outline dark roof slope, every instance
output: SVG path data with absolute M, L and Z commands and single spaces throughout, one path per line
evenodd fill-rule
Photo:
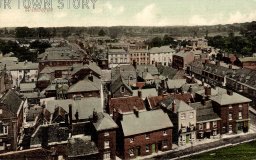
M 18 95 L 18 93 L 12 90 L 10 90 L 4 95 L 3 96 L 0 101 L 1 101 L 1 103 L 5 104 L 8 109 L 12 112 L 16 114 L 17 114 L 18 111 L 22 102 L 23 102 L 21 98 Z

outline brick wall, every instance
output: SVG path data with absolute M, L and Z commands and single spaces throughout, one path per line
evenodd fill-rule
M 148 139 L 146 139 L 145 134 L 141 134 L 133 136 L 125 137 L 124 140 L 124 145 L 123 158 L 126 159 L 134 158 L 137 156 L 136 153 L 136 148 L 140 148 L 140 155 L 138 156 L 143 156 L 152 154 L 152 152 L 157 152 L 160 150 L 164 151 L 167 150 L 171 150 L 172 148 L 172 129 L 170 128 L 162 130 L 161 130 L 149 133 L 148 133 L 150 138 Z M 167 147 L 165 148 L 162 147 L 162 141 L 163 141 L 166 140 L 167 142 Z M 129 153 L 129 149 L 130 149 L 133 148 L 134 150 L 134 154 L 132 157 Z M 146 150 L 146 145 L 149 145 L 149 150 L 147 153 Z M 152 150 L 152 145 L 155 145 L 155 151 Z M 129 138 L 133 138 L 134 140 L 132 143 Z M 164 136 L 163 131 L 166 131 L 167 134 L 165 135 Z

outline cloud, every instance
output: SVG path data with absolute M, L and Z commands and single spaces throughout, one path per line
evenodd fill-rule
M 210 25 L 223 24 L 227 24 L 240 23 L 254 21 L 256 20 L 256 11 L 252 11 L 248 13 L 241 13 L 240 11 L 236 11 L 228 14 L 219 13 L 214 15 L 213 18 L 205 17 L 202 15 L 192 15 L 188 21 L 189 22 L 185 25 Z
M 158 9 L 154 3 L 152 3 L 145 7 L 144 8 L 141 12 L 137 13 L 134 18 L 135 20 L 134 25 L 147 26 L 155 26 L 160 25 L 160 26 L 168 24 L 167 23 L 167 19 L 164 17 L 162 17 Z

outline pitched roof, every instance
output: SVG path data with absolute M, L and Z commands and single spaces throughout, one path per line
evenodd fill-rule
M 126 84 L 121 76 L 120 76 L 118 77 L 113 81 L 112 80 L 111 87 L 111 92 L 114 93 L 118 90 L 119 90 L 121 86 L 127 87 L 125 88 L 128 89 L 132 94 L 132 90 L 131 87 Z
M 171 48 L 169 47 L 171 46 L 162 46 L 160 47 L 154 47 L 149 50 L 149 51 L 151 54 L 154 53 L 165 53 L 176 52 Z
M 170 89 L 181 88 L 185 83 L 186 85 L 186 79 L 168 79 L 167 84 L 168 88 Z
M 6 94 L 5 93 L 1 99 L 0 98 L 0 103 L 6 104 L 4 105 L 12 112 L 16 115 L 19 110 L 21 105 L 23 102 L 21 98 L 19 97 L 18 93 L 12 90 L 8 90 Z
M 159 96 L 149 97 L 147 98 L 150 106 L 152 110 L 153 109 L 158 109 L 158 108 L 160 104 L 160 102 L 164 101 L 162 100 L 172 99 L 170 96 L 166 95 L 167 96 L 161 95 L 163 96 Z
M 154 96 L 158 96 L 158 92 L 157 92 L 156 88 L 149 88 L 147 89 L 133 90 L 133 96 L 138 96 L 138 92 L 141 91 L 142 95 L 142 98 L 150 97 Z
M 95 91 L 99 91 L 101 86 L 100 83 L 99 85 L 95 79 L 96 78 L 98 78 L 94 76 L 93 79 L 95 80 L 91 81 L 86 79 L 87 80 L 81 80 L 75 84 L 71 86 L 70 87 L 68 91 L 68 93 L 81 92 Z
M 224 94 L 219 95 L 211 97 L 209 98 L 213 101 L 221 105 L 221 106 L 224 105 L 236 104 L 240 103 L 244 103 L 251 102 L 251 100 L 237 93 L 233 92 L 233 94 L 232 95 Z
M 194 108 L 193 108 L 183 101 L 181 100 L 175 100 L 176 106 L 176 111 L 178 112 L 182 112 L 194 110 Z
M 191 103 L 190 106 L 196 110 L 196 115 L 197 123 L 207 122 L 208 121 L 212 121 L 221 120 L 221 118 L 213 111 L 212 102 L 213 101 L 206 101 L 204 106 L 201 102 Z
M 95 143 L 92 141 L 90 136 L 78 135 L 74 136 L 72 136 L 68 141 L 67 149 L 67 153 L 69 158 L 80 157 L 81 155 L 81 157 L 90 155 L 97 154 L 99 153 L 98 149 Z
M 106 130 L 118 128 L 117 124 L 113 121 L 113 120 L 108 114 L 101 112 L 97 113 L 96 113 L 98 117 L 97 122 L 93 123 L 94 126 L 97 131 L 101 131 Z
M 135 106 L 138 110 L 143 110 L 145 109 L 144 102 L 141 98 L 134 96 L 136 97 L 127 97 L 111 98 L 109 101 L 109 112 L 112 113 L 113 113 L 114 107 L 117 110 L 121 110 L 123 113 L 128 112 L 132 112 Z
M 177 94 L 173 93 L 175 94 L 170 94 L 168 95 L 174 99 L 180 100 L 186 102 L 187 103 L 193 101 L 193 97 L 191 93 L 187 93 Z
M 168 115 L 161 110 L 155 110 L 153 111 L 147 111 L 139 112 L 139 116 L 137 117 L 134 113 L 130 114 L 124 114 L 121 123 L 122 128 L 124 135 L 124 136 L 128 136 L 140 134 L 144 133 L 151 132 L 159 130 L 173 127 L 173 125 Z
M 101 102 L 101 98 L 93 97 L 89 97 L 91 98 L 84 98 L 76 100 L 72 99 L 58 100 L 51 100 L 46 102 L 46 109 L 48 109 L 50 113 L 54 113 L 56 107 L 61 107 L 67 112 L 69 112 L 69 104 L 73 105 L 72 106 L 73 119 L 75 119 L 75 113 L 78 112 L 79 114 L 79 119 L 89 119 L 89 116 L 93 113 L 94 109 L 98 112 L 102 112 L 103 111 L 103 107 Z

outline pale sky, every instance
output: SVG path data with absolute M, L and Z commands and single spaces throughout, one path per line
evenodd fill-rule
M 53 2 L 52 7 L 54 11 L 46 12 L 34 12 L 32 11 L 26 12 L 23 6 L 28 6 L 29 1 L 32 7 L 32 2 L 38 1 L 50 1 L 48 0 L 9 0 L 11 1 L 10 5 L 11 9 L 4 9 L 4 0 L 0 0 L 0 27 L 9 27 L 22 26 L 37 27 L 41 26 L 46 27 L 77 26 L 116 26 L 120 25 L 129 26 L 167 26 L 184 25 L 188 26 L 197 25 L 204 25 L 227 24 L 245 22 L 256 21 L 256 0 L 52 0 Z M 88 1 L 88 5 L 90 9 L 85 8 L 81 8 L 82 5 L 77 5 L 79 1 L 80 3 Z M 62 10 L 58 8 L 61 4 L 57 2 L 63 2 L 64 6 Z M 76 2 L 76 7 L 81 7 L 79 9 L 75 9 L 72 2 Z M 95 2 L 95 9 L 92 9 L 92 2 Z M 20 9 L 18 9 L 18 2 L 20 2 Z M 68 2 L 70 2 L 70 9 L 68 9 Z

